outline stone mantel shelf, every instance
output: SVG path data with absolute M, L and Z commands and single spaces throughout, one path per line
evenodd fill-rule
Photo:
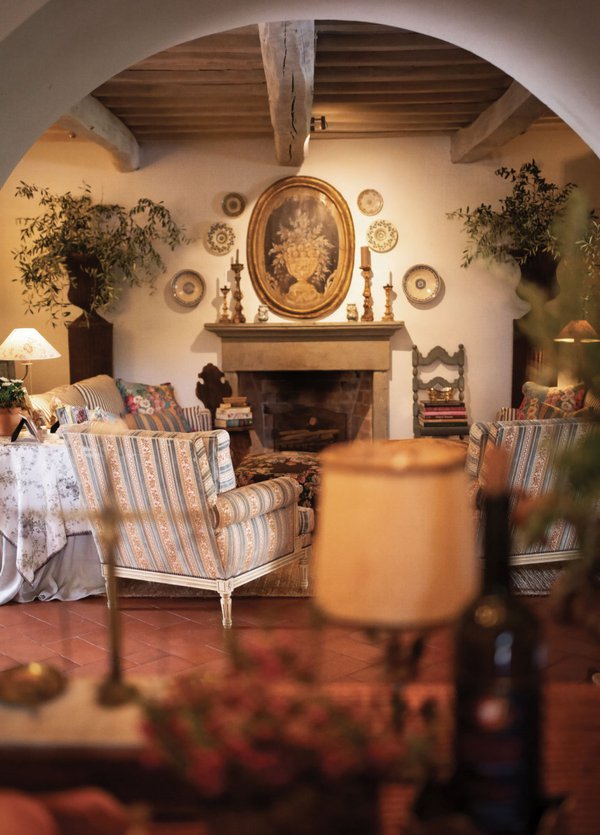
M 368 322 L 349 323 L 345 322 L 292 324 L 288 323 L 252 323 L 238 324 L 206 323 L 205 329 L 228 341 L 238 340 L 259 342 L 280 341 L 305 341 L 390 339 L 396 332 L 404 327 L 404 322 L 395 321 L 393 322 Z
M 245 393 L 240 390 L 240 376 L 247 373 L 278 372 L 290 372 L 365 371 L 372 372 L 372 416 L 373 438 L 389 438 L 389 390 L 391 363 L 391 338 L 404 327 L 403 321 L 385 322 L 280 323 L 249 323 L 239 324 L 207 323 L 204 328 L 221 338 L 220 366 L 230 382 L 234 394 Z

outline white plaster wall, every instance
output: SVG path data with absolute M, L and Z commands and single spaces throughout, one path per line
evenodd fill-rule
M 489 419 L 500 406 L 509 402 L 512 321 L 521 309 L 512 288 L 518 276 L 491 272 L 480 265 L 465 270 L 459 267 L 464 240 L 459 223 L 447 220 L 446 213 L 457 207 L 493 201 L 507 190 L 493 172 L 501 164 L 517 166 L 535 156 L 547 177 L 561 184 L 571 179 L 585 187 L 596 205 L 600 205 L 600 162 L 571 130 L 534 131 L 510 143 L 498 158 L 460 167 L 450 163 L 447 138 L 364 141 L 312 141 L 306 162 L 298 173 L 323 178 L 340 190 L 349 204 L 356 230 L 356 265 L 370 219 L 360 214 L 355 201 L 362 188 L 373 187 L 382 193 L 385 203 L 379 217 L 392 221 L 398 228 L 399 242 L 389 254 L 373 254 L 375 318 L 380 320 L 384 307 L 383 289 L 391 270 L 396 294 L 394 313 L 407 326 L 394 338 L 391 404 L 391 437 L 411 436 L 411 344 L 426 350 L 438 343 L 451 350 L 463 341 L 467 356 L 467 399 L 473 419 Z M 140 195 L 163 201 L 196 239 L 192 245 L 165 254 L 168 271 L 158 279 L 154 295 L 138 288 L 127 290 L 117 308 L 106 315 L 115 325 L 115 374 L 126 379 L 153 383 L 172 380 L 182 404 L 193 404 L 196 376 L 207 361 L 219 364 L 220 339 L 204 331 L 203 324 L 217 319 L 216 285 L 225 281 L 230 257 L 210 255 L 202 241 L 210 223 L 226 219 L 234 227 L 241 256 L 245 253 L 246 231 L 253 203 L 274 180 L 296 173 L 275 164 L 270 140 L 147 145 L 142 170 L 125 175 L 115 172 L 105 151 L 87 143 L 39 142 L 27 154 L 0 191 L 0 340 L 15 326 L 34 325 L 64 354 L 61 359 L 36 364 L 35 388 L 38 392 L 69 379 L 65 327 L 52 329 L 42 317 L 26 316 L 10 251 L 18 245 L 17 216 L 29 213 L 32 205 L 13 196 L 19 179 L 60 190 L 76 190 L 85 179 L 97 198 L 131 205 Z M 400 287 L 405 270 L 417 263 L 431 264 L 443 277 L 446 290 L 438 302 L 424 308 L 410 305 Z M 190 310 L 177 305 L 168 294 L 170 277 L 181 268 L 197 269 L 205 278 L 208 292 L 199 306 Z M 225 219 L 219 205 L 226 192 L 239 191 L 247 197 L 248 206 L 240 218 Z M 251 322 L 259 304 L 246 270 L 242 275 L 244 313 Z M 361 310 L 363 283 L 357 266 L 346 301 L 355 301 Z M 345 320 L 345 304 L 328 318 L 334 322 Z

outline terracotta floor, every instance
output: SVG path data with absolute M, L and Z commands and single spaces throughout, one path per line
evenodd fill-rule
M 329 626 L 318 629 L 314 627 L 310 599 L 234 598 L 233 610 L 234 628 L 229 634 L 221 628 L 219 602 L 215 599 L 158 599 L 126 598 L 122 600 L 122 643 L 123 669 L 128 676 L 169 675 L 197 669 L 216 669 L 224 663 L 227 638 L 249 639 L 266 629 L 275 630 L 308 652 L 322 681 L 374 681 L 382 676 L 380 649 L 360 630 Z M 8 604 L 0 607 L 0 669 L 31 661 L 48 661 L 74 676 L 102 677 L 107 671 L 106 629 L 105 625 L 106 611 L 104 598 L 89 598 L 76 602 L 36 602 L 25 604 Z M 549 618 L 546 598 L 524 598 L 544 622 L 548 656 L 546 675 L 549 681 L 589 682 L 592 671 L 600 670 L 600 644 L 579 628 L 560 626 Z M 450 627 L 429 633 L 417 680 L 427 682 L 449 681 L 452 669 L 452 640 Z

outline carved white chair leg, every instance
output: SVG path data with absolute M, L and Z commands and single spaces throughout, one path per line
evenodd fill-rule
M 300 568 L 300 572 L 301 576 L 300 585 L 301 589 L 306 590 L 309 586 L 309 551 L 305 550 L 299 562 Z
M 222 627 L 228 629 L 232 627 L 232 609 L 231 590 L 220 590 L 220 599 L 222 614 Z
M 105 587 L 107 602 L 107 609 L 113 609 L 116 607 L 116 583 L 111 581 L 108 567 L 102 565 L 102 570 Z

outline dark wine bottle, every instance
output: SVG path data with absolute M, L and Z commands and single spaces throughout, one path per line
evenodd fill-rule
M 482 593 L 463 613 L 457 626 L 455 650 L 455 782 L 462 808 L 479 830 L 487 835 L 528 835 L 536 831 L 541 808 L 540 799 L 541 670 L 543 651 L 539 621 L 526 605 L 511 593 L 509 570 L 509 498 L 504 489 L 484 496 L 484 568 Z

